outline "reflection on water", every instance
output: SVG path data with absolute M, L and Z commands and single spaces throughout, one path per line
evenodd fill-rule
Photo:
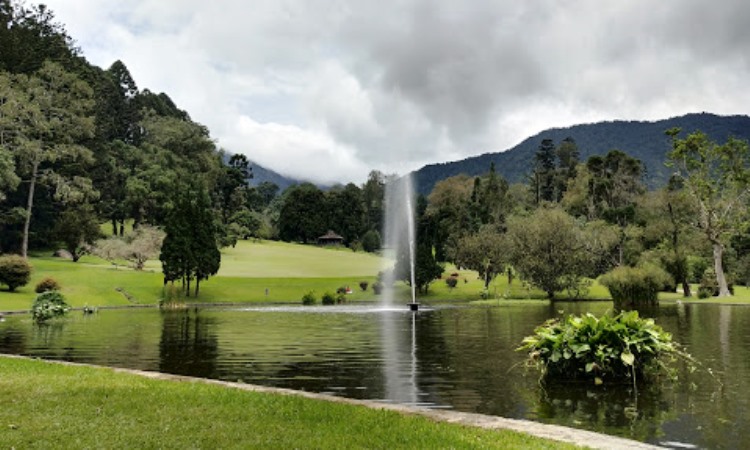
M 716 373 L 712 377 L 705 369 L 692 375 L 680 366 L 679 381 L 655 387 L 638 386 L 637 396 L 631 385 L 612 385 L 599 388 L 582 384 L 538 385 L 538 374 L 519 367 L 524 355 L 515 351 L 522 338 L 558 311 L 605 313 L 611 303 L 540 303 L 536 305 L 501 305 L 489 308 L 440 308 L 412 313 L 401 308 L 385 312 L 374 307 L 357 307 L 194 309 L 164 312 L 151 310 L 103 311 L 93 316 L 72 315 L 68 320 L 43 327 L 34 326 L 28 316 L 12 316 L 0 324 L 0 352 L 12 353 L 229 380 L 430 407 L 438 407 L 534 420 L 590 429 L 655 443 L 689 444 L 704 448 L 750 448 L 750 366 L 750 307 L 672 304 L 653 312 L 657 320 L 700 361 Z

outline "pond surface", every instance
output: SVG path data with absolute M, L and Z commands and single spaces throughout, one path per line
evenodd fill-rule
M 490 307 L 440 307 L 413 314 L 405 310 L 385 312 L 362 306 L 324 307 L 211 308 L 164 312 L 153 309 L 106 310 L 87 317 L 76 311 L 63 322 L 41 327 L 34 326 L 28 316 L 10 316 L 0 324 L 0 352 L 243 382 L 333 394 L 346 397 L 377 400 L 519 418 L 588 429 L 678 448 L 750 448 L 750 307 L 709 305 L 666 305 L 651 315 L 715 375 L 704 369 L 692 374 L 681 368 L 678 382 L 653 388 L 639 387 L 637 395 L 631 385 L 595 386 L 575 384 L 539 387 L 537 372 L 527 372 L 519 366 L 525 355 L 513 351 L 534 328 L 559 312 L 603 314 L 612 303 L 543 303 Z

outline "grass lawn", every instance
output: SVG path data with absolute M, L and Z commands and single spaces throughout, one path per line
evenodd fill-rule
M 381 258 L 371 254 L 352 252 L 346 249 L 334 249 L 266 241 L 259 242 L 241 241 L 236 248 L 223 249 L 221 268 L 218 275 L 202 283 L 200 296 L 194 301 L 206 303 L 274 302 L 297 303 L 305 293 L 313 290 L 318 298 L 325 292 L 335 293 L 337 288 L 348 286 L 354 292 L 346 298 L 351 302 L 378 300 L 371 289 L 363 293 L 359 288 L 360 281 L 367 281 L 371 286 L 381 268 Z M 156 305 L 162 296 L 162 276 L 159 261 L 148 261 L 145 271 L 137 272 L 124 266 L 117 266 L 93 256 L 85 256 L 77 263 L 48 256 L 48 253 L 32 255 L 30 261 L 34 268 L 31 282 L 13 293 L 0 289 L 0 311 L 28 310 L 35 296 L 34 287 L 43 277 L 52 277 L 60 283 L 68 302 L 74 307 L 97 306 Z M 419 295 L 419 300 L 428 303 L 481 301 L 483 282 L 474 271 L 460 270 L 448 264 L 443 279 L 435 280 L 430 286 L 427 294 Z M 543 291 L 530 287 L 516 278 L 510 284 L 505 274 L 495 278 L 489 286 L 490 303 L 507 300 L 547 300 Z M 679 294 L 665 293 L 659 296 L 664 301 L 692 301 L 706 303 L 739 303 L 750 304 L 750 289 L 738 286 L 732 299 L 683 299 Z M 593 281 L 586 299 L 609 299 L 609 293 L 604 287 Z M 410 297 L 410 289 L 400 282 L 395 289 L 399 301 L 407 302 Z M 459 281 L 453 290 L 446 285 L 445 278 L 457 272 Z M 559 293 L 557 299 L 567 299 L 567 293 Z
M 67 366 L 31 360 L 0 358 L 0 429 L 0 440 L 5 448 L 315 448 L 323 449 L 352 448 L 410 448 L 564 449 L 576 447 L 505 430 L 489 430 L 433 421 L 423 417 L 403 415 L 395 412 L 276 394 L 243 391 L 216 385 L 158 380 L 96 368 Z
M 373 292 L 360 292 L 359 281 L 374 282 L 382 260 L 374 255 L 341 250 L 272 242 L 240 242 L 235 249 L 225 249 L 222 255 L 222 265 L 219 274 L 202 283 L 200 295 L 195 301 L 210 303 L 223 302 L 300 302 L 303 294 L 313 290 L 319 298 L 324 292 L 335 293 L 337 288 L 349 286 L 354 292 L 346 297 L 350 301 L 374 300 Z M 0 311 L 28 310 L 35 296 L 34 287 L 42 278 L 51 277 L 58 281 L 69 304 L 76 307 L 99 306 L 155 305 L 162 296 L 163 279 L 158 261 L 149 261 L 144 271 L 138 272 L 123 266 L 117 266 L 93 256 L 85 256 L 78 263 L 49 256 L 48 253 L 31 255 L 30 261 L 34 269 L 30 283 L 13 293 L 0 289 Z

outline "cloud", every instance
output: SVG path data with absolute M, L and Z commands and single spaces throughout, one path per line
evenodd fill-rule
M 598 2 L 593 0 L 465 2 L 429 0 L 312 0 L 223 0 L 219 2 L 163 0 L 140 0 L 124 3 L 52 0 L 47 2 L 93 62 L 105 67 L 120 58 L 129 67 L 140 87 L 166 92 L 196 120 L 206 124 L 222 146 L 284 173 L 320 181 L 363 181 L 369 169 L 403 173 L 424 165 L 507 148 L 545 128 L 599 120 L 626 119 L 657 119 L 689 112 L 746 113 L 750 95 L 745 86 L 750 70 L 750 4 L 740 0 L 712 3 L 701 0 L 630 1 Z

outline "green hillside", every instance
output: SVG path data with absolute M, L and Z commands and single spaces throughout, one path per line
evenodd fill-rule
M 502 152 L 488 153 L 459 161 L 428 165 L 414 172 L 415 184 L 419 193 L 427 195 L 438 181 L 461 173 L 473 176 L 487 174 L 491 163 L 495 163 L 497 172 L 510 182 L 522 182 L 531 171 L 535 153 L 544 139 L 551 139 L 556 146 L 564 139 L 570 137 L 574 139 L 580 152 L 580 160 L 584 161 L 593 155 L 605 155 L 609 150 L 618 149 L 642 161 L 646 169 L 646 183 L 653 187 L 665 182 L 670 172 L 664 165 L 666 154 L 670 147 L 670 142 L 664 131 L 674 127 L 682 128 L 683 135 L 699 130 L 707 134 L 711 140 L 722 143 L 730 136 L 750 140 L 750 116 L 721 116 L 705 113 L 682 116 L 653 122 L 637 121 L 616 121 L 577 125 L 570 127 L 549 129 L 528 138 L 514 147 Z

